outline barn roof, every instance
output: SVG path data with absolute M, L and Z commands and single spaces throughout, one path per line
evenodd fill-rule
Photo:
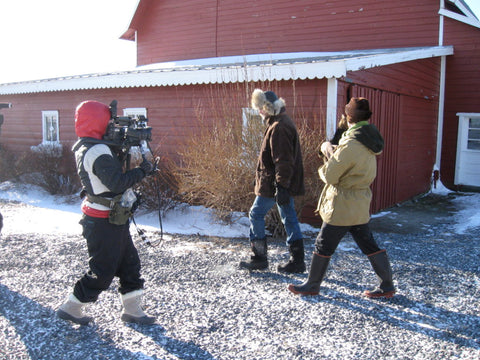
M 0 84 L 0 95 L 20 94 L 90 89 L 168 86 L 255 81 L 305 79 L 338 78 L 346 76 L 347 71 L 354 71 L 409 61 L 453 54 L 453 46 L 436 46 L 432 47 L 401 48 L 362 50 L 343 52 L 317 52 L 270 54 L 201 59 L 154 64 L 126 71 L 105 73 L 88 74 L 14 83 Z

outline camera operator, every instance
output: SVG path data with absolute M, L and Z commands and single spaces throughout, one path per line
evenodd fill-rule
M 80 221 L 87 244 L 89 257 L 89 270 L 74 284 L 73 293 L 69 295 L 66 301 L 57 311 L 58 317 L 83 325 L 87 324 L 93 319 L 82 312 L 86 304 L 95 302 L 102 291 L 108 289 L 115 276 L 119 278 L 119 291 L 123 306 L 122 321 L 143 324 L 153 324 L 157 319 L 146 314 L 142 308 L 142 298 L 144 281 L 140 276 L 141 265 L 137 250 L 134 245 L 129 230 L 129 218 L 132 212 L 131 204 L 126 207 L 120 199 L 129 193 L 133 194 L 131 187 L 155 171 L 155 165 L 145 160 L 135 169 L 124 170 L 122 165 L 121 148 L 108 141 L 102 140 L 112 116 L 109 106 L 96 101 L 84 101 L 77 106 L 75 116 L 75 131 L 79 139 L 72 149 L 75 154 L 77 169 L 82 185 L 84 197 L 81 207 L 83 215 Z M 118 206 L 125 211 L 121 217 L 115 217 L 122 212 L 118 210 Z

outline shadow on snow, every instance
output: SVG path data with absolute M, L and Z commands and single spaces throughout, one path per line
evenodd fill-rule
M 150 356 L 140 352 L 132 352 L 128 350 L 118 348 L 114 341 L 98 333 L 98 327 L 94 325 L 86 326 L 79 326 L 57 318 L 54 310 L 41 305 L 35 301 L 15 291 L 10 290 L 7 286 L 0 284 L 0 315 L 4 317 L 15 330 L 17 335 L 23 343 L 30 358 L 35 359 L 66 359 L 79 360 L 105 358 L 128 359 L 156 359 L 156 356 Z M 170 338 L 164 335 L 164 329 L 158 325 L 147 327 L 136 325 L 126 325 L 136 331 L 150 337 L 158 345 L 168 352 L 181 359 L 215 359 L 212 355 L 193 344 Z

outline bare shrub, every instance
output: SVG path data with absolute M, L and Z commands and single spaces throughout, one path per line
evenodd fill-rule
M 4 181 L 13 179 L 17 176 L 17 172 L 15 168 L 15 164 L 17 160 L 17 156 L 11 151 L 3 147 L 0 147 L 0 181 Z
M 145 178 L 140 184 L 139 189 L 142 194 L 142 206 L 149 210 L 155 210 L 160 212 L 161 216 L 163 216 L 169 211 L 177 207 L 181 201 L 181 197 L 179 195 L 179 182 L 176 175 L 176 164 L 171 160 L 167 158 L 161 158 L 157 165 L 158 171 L 153 175 Z
M 307 121 L 303 119 L 298 127 L 302 150 L 304 168 L 305 190 L 305 195 L 296 199 L 297 212 L 300 213 L 303 208 L 307 205 L 312 206 L 316 206 L 320 194 L 323 188 L 323 182 L 319 179 L 318 170 L 323 164 L 323 159 L 319 154 L 319 147 L 321 142 L 325 141 L 325 132 L 322 126 L 323 122 L 319 120 Z
M 181 151 L 182 163 L 179 172 L 181 181 L 180 186 L 180 191 L 185 201 L 191 204 L 196 204 L 211 208 L 219 219 L 225 221 L 231 221 L 232 212 L 247 212 L 254 199 L 253 188 L 256 160 L 263 131 L 260 121 L 254 118 L 243 127 L 241 110 L 248 102 L 248 96 L 246 91 L 238 88 L 236 84 L 211 85 L 206 95 L 208 104 L 200 104 L 197 108 L 198 133 L 192 134 L 186 144 Z
M 248 121 L 243 125 L 240 109 L 249 107 L 250 88 L 232 84 L 224 84 L 210 87 L 209 105 L 200 104 L 197 110 L 198 133 L 192 134 L 181 152 L 183 162 L 179 169 L 180 191 L 185 201 L 191 204 L 199 204 L 212 209 L 220 220 L 231 221 L 232 212 L 248 212 L 253 202 L 255 196 L 253 192 L 256 164 L 265 127 L 260 117 L 249 113 L 245 110 Z M 306 191 L 306 195 L 296 199 L 296 209 L 299 214 L 304 205 L 316 203 L 322 185 L 317 174 L 317 170 L 322 161 L 317 154 L 318 147 L 325 130 L 319 125 L 315 128 L 312 124 L 321 124 L 319 120 L 301 114 L 300 108 L 295 110 L 298 118 L 293 120 L 297 123 L 304 158 Z M 276 237 L 285 237 L 285 232 L 277 210 L 275 206 L 266 216 L 266 228 Z M 231 96 L 235 93 L 240 94 L 236 97 Z
M 16 166 L 18 175 L 22 176 L 25 181 L 41 187 L 53 195 L 60 194 L 64 195 L 76 193 L 80 188 L 80 184 L 76 171 L 73 154 L 69 151 L 65 151 L 64 147 L 60 144 L 42 144 L 31 148 L 31 151 L 25 154 L 17 161 Z

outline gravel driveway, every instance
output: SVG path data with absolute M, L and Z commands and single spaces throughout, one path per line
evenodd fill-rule
M 369 300 L 360 295 L 376 281 L 367 258 L 359 251 L 351 238 L 344 238 L 333 258 L 319 297 L 298 297 L 286 291 L 287 284 L 304 281 L 308 274 L 284 275 L 276 273 L 276 264 L 286 258 L 286 248 L 280 240 L 270 243 L 270 271 L 248 273 L 237 268 L 238 263 L 250 255 L 246 239 L 232 239 L 190 236 L 168 236 L 161 246 L 154 248 L 138 243 L 146 286 L 145 304 L 148 312 L 158 317 L 158 324 L 148 327 L 125 325 L 120 321 L 121 305 L 116 291 L 117 281 L 86 311 L 96 319 L 92 325 L 81 327 L 56 318 L 55 311 L 84 270 L 87 259 L 85 243 L 81 237 L 64 234 L 37 235 L 31 232 L 3 235 L 0 242 L 0 359 L 290 359 L 480 359 L 479 289 L 480 285 L 480 241 L 478 228 L 462 234 L 452 232 L 455 208 L 449 201 L 443 203 L 431 196 L 406 206 L 391 209 L 383 216 L 372 220 L 377 242 L 389 251 L 398 293 L 392 300 Z M 32 216 L 32 211 L 43 211 L 20 203 L 3 202 L 0 209 L 7 220 L 12 216 Z M 309 264 L 316 234 L 309 234 L 306 243 Z

